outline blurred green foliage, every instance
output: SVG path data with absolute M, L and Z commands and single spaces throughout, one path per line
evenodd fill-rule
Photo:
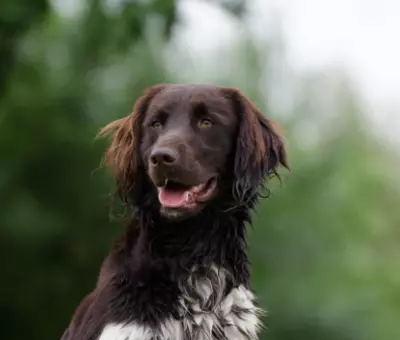
M 180 82 L 184 76 L 171 70 L 163 54 L 175 29 L 181 29 L 176 2 L 172 0 L 122 1 L 112 6 L 105 1 L 89 0 L 81 10 L 70 16 L 63 15 L 45 0 L 3 0 L 0 6 L 0 256 L 3 261 L 0 288 L 0 321 L 3 339 L 58 339 L 79 302 L 94 285 L 100 264 L 122 225 L 110 222 L 109 211 L 112 182 L 98 167 L 105 143 L 92 141 L 103 124 L 127 114 L 144 87 L 160 82 Z M 273 44 L 266 46 L 238 35 L 237 45 L 229 51 L 231 69 L 215 73 L 206 80 L 239 87 L 260 106 L 269 117 L 283 123 L 288 138 L 292 171 L 283 175 L 283 184 L 272 182 L 272 196 L 259 207 L 254 228 L 250 232 L 250 253 L 253 266 L 253 283 L 262 304 L 269 312 L 263 339 L 275 340 L 400 340 L 400 327 L 396 322 L 400 318 L 399 223 L 399 156 L 374 137 L 362 113 L 361 104 L 345 79 L 340 76 L 335 86 L 327 86 L 323 75 L 303 79 L 296 104 L 289 115 L 281 116 L 271 108 L 267 99 L 270 92 L 280 88 L 273 78 L 272 56 L 277 52 Z M 243 2 L 218 2 L 234 15 L 243 13 Z M 325 92 L 333 99 L 328 106 L 319 99 Z M 207 78 L 204 74 L 187 80 L 193 82 Z

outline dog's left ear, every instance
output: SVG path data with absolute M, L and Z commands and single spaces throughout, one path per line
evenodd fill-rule
M 278 176 L 278 167 L 281 165 L 288 169 L 287 156 L 285 146 L 282 136 L 278 132 L 275 123 L 268 119 L 237 89 L 228 89 L 231 98 L 239 119 L 239 126 L 234 159 L 234 173 L 235 181 L 233 189 L 233 193 L 235 198 L 239 204 L 246 204 L 255 200 L 262 190 L 266 180 L 272 175 Z

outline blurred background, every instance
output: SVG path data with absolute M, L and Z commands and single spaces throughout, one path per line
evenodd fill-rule
M 98 165 L 107 142 L 93 140 L 100 127 L 129 113 L 144 88 L 159 82 L 204 82 L 238 87 L 262 109 L 268 117 L 281 123 L 288 140 L 291 172 L 283 172 L 283 183 L 271 182 L 272 195 L 259 206 L 255 226 L 249 234 L 254 287 L 263 307 L 269 311 L 262 340 L 400 340 L 400 136 L 400 42 L 400 3 L 396 0 L 238 0 L 214 1 L 176 0 L 1 0 L 0 5 L 0 324 L 2 339 L 54 340 L 60 338 L 80 300 L 93 288 L 101 262 L 114 238 L 122 229 L 121 223 L 110 221 L 109 212 L 113 182 Z

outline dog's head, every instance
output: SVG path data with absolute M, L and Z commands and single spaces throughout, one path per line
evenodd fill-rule
M 156 203 L 161 214 L 169 218 L 184 218 L 198 213 L 207 205 L 226 207 L 227 201 L 233 207 L 247 205 L 255 200 L 268 176 L 277 173 L 277 168 L 280 164 L 287 167 L 285 147 L 282 140 L 275 130 L 272 123 L 237 89 L 204 85 L 158 85 L 149 89 L 136 103 L 132 114 L 124 118 L 111 123 L 102 130 L 101 135 L 113 133 L 113 140 L 105 156 L 105 162 L 111 168 L 117 182 L 118 193 L 124 201 L 137 207 Z

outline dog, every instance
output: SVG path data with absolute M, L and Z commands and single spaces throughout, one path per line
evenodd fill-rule
M 251 224 L 251 211 L 264 192 L 266 180 L 273 175 L 278 175 L 279 165 L 288 168 L 285 145 L 273 122 L 265 117 L 238 89 L 219 86 L 194 84 L 161 84 L 149 88 L 136 102 L 132 114 L 109 124 L 100 131 L 101 136 L 112 135 L 112 141 L 104 156 L 104 163 L 109 167 L 116 182 L 116 192 L 128 209 L 126 230 L 116 242 L 102 265 L 95 289 L 81 302 L 61 340 L 255 340 L 260 332 L 262 311 L 258 306 L 250 285 L 249 262 L 246 253 L 246 226 Z

